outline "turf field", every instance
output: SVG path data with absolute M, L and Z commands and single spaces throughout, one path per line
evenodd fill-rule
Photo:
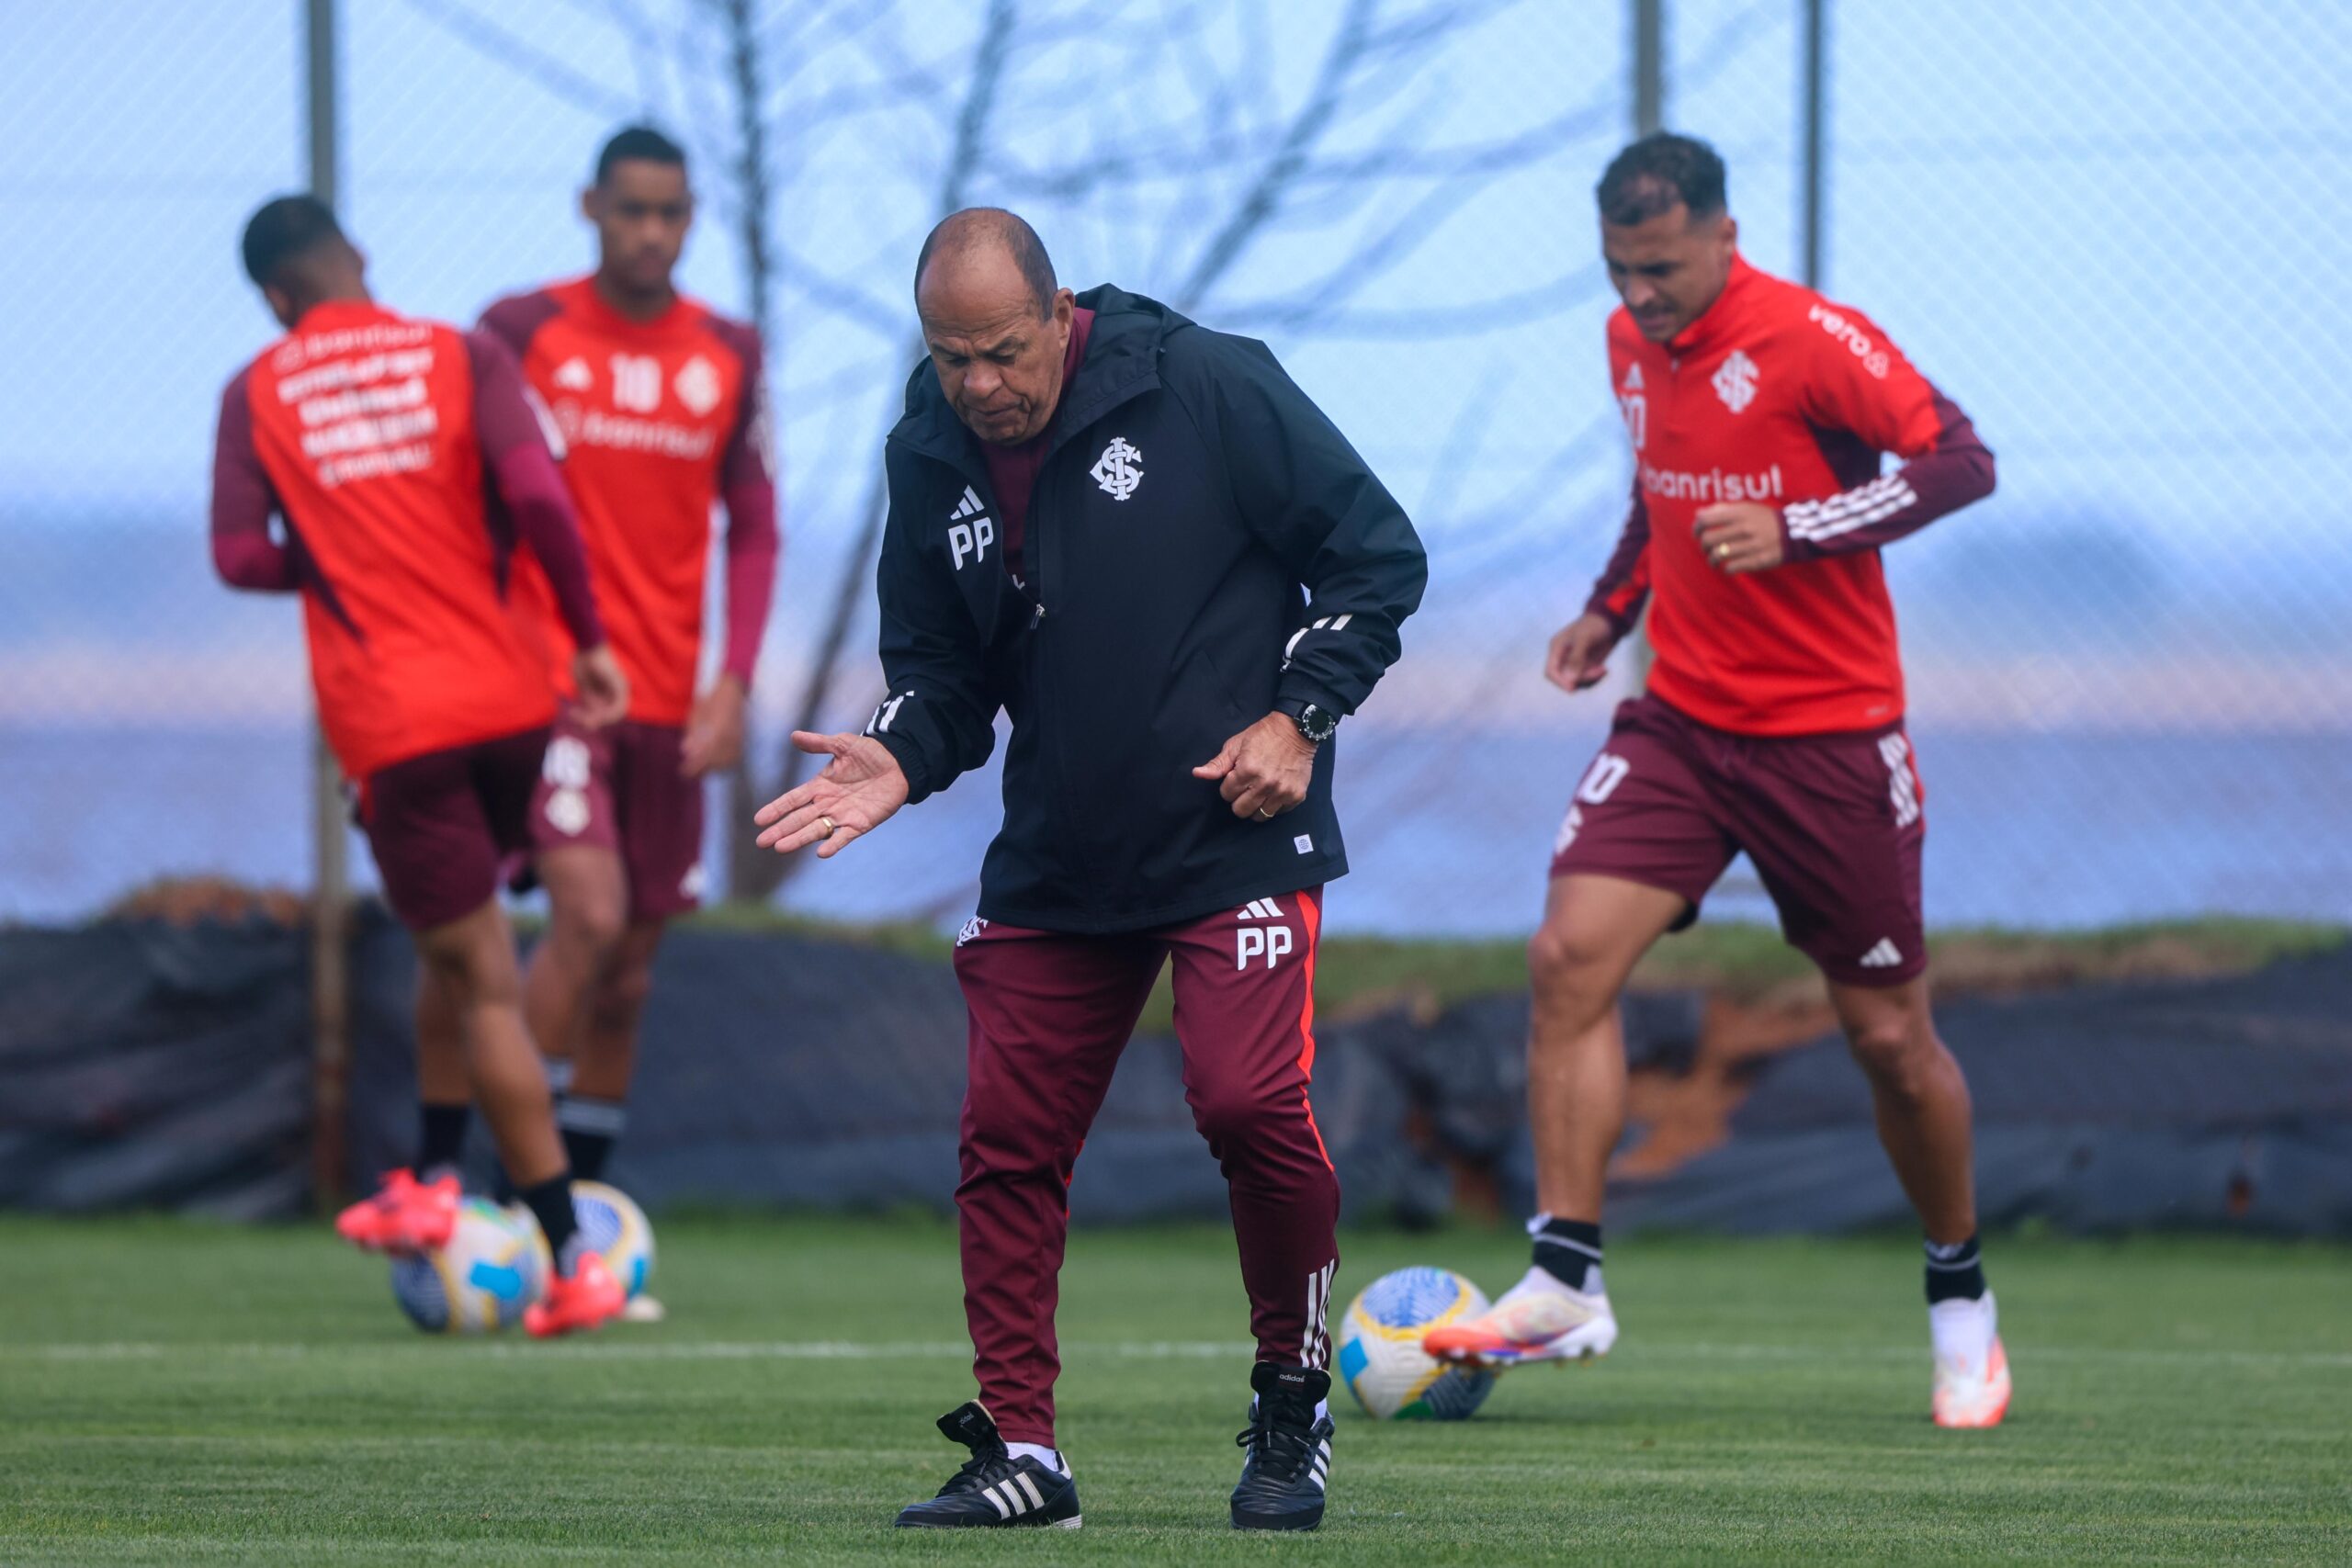
M 1224 1523 L 1244 1401 L 1242 1314 L 1229 1236 L 1199 1228 L 1081 1235 L 1065 1280 L 1063 1428 L 1086 1501 L 1084 1531 L 898 1535 L 886 1527 L 897 1506 L 932 1490 L 961 1457 L 929 1423 L 969 1393 L 950 1232 L 929 1221 L 673 1220 L 661 1226 L 658 1285 L 672 1321 L 569 1344 L 426 1340 L 397 1316 L 379 1264 L 344 1252 L 320 1229 L 234 1229 L 156 1220 L 69 1223 L 0 1218 L 0 1562 L 322 1563 L 953 1561 L 1408 1563 L 1559 1561 L 2352 1561 L 2352 1250 L 2197 1240 L 2086 1244 L 1997 1237 L 1987 1249 L 2020 1389 L 2007 1427 L 1990 1434 L 1941 1434 L 1928 1426 L 1916 1249 L 1906 1243 L 1654 1240 L 1618 1247 L 1609 1270 L 1628 1337 L 1600 1367 L 1517 1372 L 1467 1426 L 1377 1426 L 1344 1411 L 1330 1516 L 1318 1538 L 1238 1538 Z M 1348 1237 L 1341 1292 L 1404 1262 L 1450 1262 L 1493 1288 L 1518 1273 L 1523 1243 L 1501 1235 Z

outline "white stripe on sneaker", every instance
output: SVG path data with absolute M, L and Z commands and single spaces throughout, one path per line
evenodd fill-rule
M 1000 1495 L 998 1488 L 992 1486 L 983 1489 L 983 1494 L 996 1508 L 1001 1519 L 1010 1519 L 1013 1515 L 1014 1510 L 1003 1496 Z
M 1026 1472 L 1016 1472 L 1014 1478 L 1027 1495 L 1030 1507 L 1037 1508 L 1044 1506 L 1044 1499 L 1034 1481 Z

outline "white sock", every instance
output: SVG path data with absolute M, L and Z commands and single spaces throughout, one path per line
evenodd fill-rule
M 1934 1354 L 1939 1361 L 1956 1362 L 1973 1369 L 1982 1367 L 1989 1356 L 1996 1327 L 1996 1318 L 1990 1292 L 1981 1299 L 1954 1298 L 1935 1303 L 1928 1309 Z
M 1329 1408 L 1328 1400 L 1318 1400 L 1316 1414 L 1317 1422 L 1328 1419 Z
M 1023 1442 L 1011 1442 L 1006 1445 L 1009 1455 L 1016 1460 L 1024 1457 L 1033 1459 L 1059 1475 L 1068 1477 L 1072 1473 L 1058 1450 L 1043 1445 Z
M 1518 1297 L 1541 1292 L 1587 1299 L 1606 1295 L 1600 1268 L 1597 1265 L 1589 1269 L 1587 1275 L 1588 1289 L 1582 1292 L 1576 1291 L 1548 1270 L 1539 1266 L 1531 1266 L 1526 1274 L 1505 1294 Z

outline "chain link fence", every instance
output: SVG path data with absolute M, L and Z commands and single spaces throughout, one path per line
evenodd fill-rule
M 1607 307 L 1589 191 L 1634 114 L 1629 6 L 1600 0 L 345 0 L 341 15 L 342 208 L 380 297 L 399 309 L 468 321 L 495 296 L 592 265 L 575 197 L 603 136 L 648 117 L 689 146 L 703 202 L 684 284 L 767 327 L 785 473 L 788 558 L 760 675 L 753 776 L 714 814 L 712 857 L 738 891 L 829 916 L 950 919 L 964 913 L 997 805 L 992 778 L 971 778 L 845 856 L 783 882 L 725 840 L 744 803 L 774 790 L 790 723 L 856 724 L 877 692 L 869 581 L 880 439 L 915 354 L 908 277 L 920 236 L 946 207 L 992 201 L 1029 216 L 1073 286 L 1110 280 L 1270 342 L 1408 503 L 1432 549 L 1432 587 L 1400 667 L 1341 743 L 1354 875 L 1332 901 L 1343 928 L 1506 933 L 1532 923 L 1555 818 L 1606 722 L 1608 692 L 1567 701 L 1540 681 L 1544 641 L 1578 606 L 1619 526 L 1627 461 L 1600 352 Z M 2352 919 L 2352 560 L 2328 502 L 2352 486 L 2339 389 L 2352 333 L 2324 296 L 2347 233 L 2352 18 L 2336 6 L 1826 0 L 1822 287 L 1871 312 L 1972 415 L 2002 460 L 1998 495 L 1889 552 L 1930 798 L 1929 914 L 1936 922 L 2075 926 L 2218 912 Z M 105 28 L 62 3 L 19 6 L 0 70 L 0 123 L 28 155 L 0 184 L 28 222 L 0 262 L 0 341 L 16 386 L 0 452 L 0 919 L 71 919 L 165 874 L 300 886 L 311 864 L 302 650 L 291 604 L 233 595 L 211 581 L 203 537 L 206 479 L 219 387 L 274 329 L 236 267 L 237 226 L 261 198 L 303 181 L 303 17 L 295 0 L 110 0 Z M 1667 0 L 1664 118 L 1724 151 L 1747 254 L 1774 272 L 1802 267 L 1804 0 Z M 1767 913 L 1737 882 L 1718 912 Z

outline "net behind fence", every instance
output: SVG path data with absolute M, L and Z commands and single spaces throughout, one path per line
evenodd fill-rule
M 575 197 L 604 135 L 647 117 L 687 144 L 703 203 L 684 283 L 766 327 L 786 484 L 787 565 L 759 682 L 758 789 L 772 789 L 787 720 L 811 700 L 829 725 L 859 723 L 877 691 L 867 549 L 882 435 L 915 355 L 908 276 L 920 238 L 944 206 L 998 202 L 1034 220 L 1068 283 L 1114 282 L 1270 344 L 1407 502 L 1431 548 L 1432 586 L 1397 671 L 1342 739 L 1342 808 L 1357 873 L 1331 902 L 1340 927 L 1501 933 L 1532 922 L 1551 834 L 1617 687 L 1569 701 L 1540 680 L 1544 641 L 1578 606 L 1619 526 L 1628 461 L 1600 352 L 1607 307 L 1589 193 L 1632 118 L 1625 7 L 1527 0 L 1073 0 L 978 5 L 392 0 L 342 7 L 343 210 L 380 296 L 401 310 L 468 321 L 492 299 L 590 265 Z M 2323 297 L 2346 237 L 2352 16 L 2317 1 L 2265 6 L 1832 4 L 1826 16 L 1824 289 L 1869 311 L 1971 415 L 2001 460 L 1998 494 L 1889 552 L 1929 798 L 1928 910 L 1937 922 L 2078 925 L 2216 912 L 2352 919 L 2352 558 L 2329 513 L 2352 479 L 2339 389 L 2352 333 Z M 0 260 L 0 355 L 17 379 L 0 463 L 0 919 L 73 919 L 165 874 L 301 886 L 310 866 L 305 683 L 293 608 L 220 589 L 205 556 L 206 476 L 220 386 L 275 330 L 236 266 L 237 226 L 259 200 L 304 178 L 301 7 L 277 0 L 111 6 L 103 30 L 56 6 L 20 15 L 0 71 L 0 124 L 29 156 L 0 186 L 33 223 Z M 1677 0 L 1667 7 L 1666 120 L 1723 151 L 1749 258 L 1792 274 L 1803 257 L 1801 0 Z M 826 915 L 960 918 L 996 811 L 992 777 L 975 777 L 775 896 Z M 1736 880 L 1715 909 L 1761 917 L 1761 898 Z

